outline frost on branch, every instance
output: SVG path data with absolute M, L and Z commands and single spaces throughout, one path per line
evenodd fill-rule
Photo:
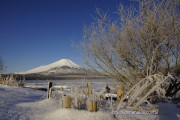
M 159 74 L 150 75 L 145 78 L 141 80 L 136 84 L 128 91 L 124 97 L 120 102 L 118 106 L 118 110 L 122 108 L 126 108 L 134 110 L 145 109 L 153 109 L 156 107 L 150 103 L 149 100 L 152 96 L 153 98 L 153 93 L 156 92 L 160 98 L 165 97 L 166 92 L 164 88 L 162 87 L 169 83 L 167 82 L 172 79 L 173 79 L 172 75 L 168 74 L 169 75 L 165 76 L 164 75 L 159 73 Z M 127 97 L 128 95 L 128 100 L 125 105 L 123 101 L 127 98 Z M 143 106 L 146 102 L 146 106 L 144 108 Z

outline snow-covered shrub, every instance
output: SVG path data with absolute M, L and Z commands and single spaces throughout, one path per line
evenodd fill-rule
M 77 87 L 77 86 L 71 89 L 71 91 L 72 103 L 74 108 L 79 109 L 85 109 L 86 105 L 86 101 L 88 97 L 84 92 L 85 91 L 79 88 L 81 87 Z
M 18 82 L 15 78 L 14 75 L 10 75 L 6 77 L 5 81 L 5 85 L 12 86 L 18 86 Z

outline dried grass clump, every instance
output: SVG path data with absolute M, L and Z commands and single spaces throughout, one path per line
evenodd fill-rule
M 163 76 L 165 75 L 158 73 L 160 74 L 156 74 L 148 76 L 145 78 L 141 80 L 136 84 L 126 93 L 124 97 L 120 102 L 117 109 L 119 110 L 121 108 L 129 108 L 133 110 L 137 109 L 141 109 L 142 107 L 141 105 L 144 103 L 148 104 L 145 107 L 153 109 L 155 106 L 151 104 L 148 100 L 151 97 L 153 97 L 153 94 L 155 91 L 160 98 L 165 97 L 166 92 L 164 88 L 162 87 L 169 83 L 171 79 L 173 79 L 172 75 L 168 74 L 167 76 Z M 128 97 L 128 101 L 125 105 L 123 101 Z

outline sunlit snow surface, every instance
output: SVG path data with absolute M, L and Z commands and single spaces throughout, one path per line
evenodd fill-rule
M 159 104 L 160 110 L 160 115 L 159 117 L 155 115 L 117 115 L 116 119 L 108 112 L 99 111 L 95 113 L 92 113 L 84 110 L 66 109 L 62 109 L 61 106 L 60 102 L 58 102 L 52 99 L 46 99 L 46 92 L 35 90 L 24 88 L 11 87 L 0 85 L 0 120 L 117 120 L 115 119 L 122 120 L 174 120 L 180 120 L 180 109 L 171 104 L 162 104 L 164 103 Z

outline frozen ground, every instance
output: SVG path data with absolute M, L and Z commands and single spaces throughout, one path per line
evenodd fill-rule
M 66 109 L 62 109 L 60 103 L 52 99 L 46 99 L 46 92 L 35 90 L 24 88 L 11 87 L 0 85 L 0 119 L 3 120 L 118 120 L 170 120 L 180 120 L 180 108 L 175 107 L 175 105 L 169 104 L 159 104 L 160 110 L 160 114 L 159 116 L 153 115 L 117 115 L 117 119 L 116 119 L 108 112 L 99 111 L 95 113 L 93 113 L 83 110 Z

